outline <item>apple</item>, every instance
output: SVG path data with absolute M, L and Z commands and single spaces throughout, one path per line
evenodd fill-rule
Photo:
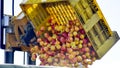
M 82 44 L 78 44 L 78 48 L 82 49 L 80 48 L 82 48 Z
M 52 27 L 50 25 L 47 30 L 50 31 L 52 30 Z
M 65 31 L 68 32 L 70 31 L 69 28 L 65 28 Z
M 71 53 L 68 57 L 69 59 L 73 59 L 74 57 Z
M 85 49 L 87 46 L 87 45 L 88 44 L 84 43 L 82 44 Z
M 47 38 L 49 42 L 52 41 L 52 37 L 49 37 Z
M 93 63 L 96 59 L 96 57 L 93 57 L 92 59 Z
M 34 47 L 36 54 L 39 50 L 39 46 L 35 45 L 37 46 L 34 46 Z
M 92 65 L 94 63 L 92 61 L 88 61 L 88 65 Z
M 37 57 L 36 53 L 32 53 L 32 55 L 31 60 L 34 61 L 35 61 Z
M 50 49 L 48 47 L 44 47 L 44 51 L 46 52 Z
M 87 47 L 85 47 L 85 52 L 90 52 L 90 49 Z
M 41 31 L 37 31 L 36 34 L 37 38 L 38 37 L 43 33 Z
M 47 51 L 49 52 L 45 52 L 50 56 L 54 56 L 55 54 L 55 52 L 53 51 Z
M 35 52 L 35 50 L 36 49 L 32 48 L 30 50 L 31 53 Z
M 52 39 L 50 43 L 50 44 L 55 45 L 56 41 L 56 40 L 52 38 Z
M 82 55 L 82 58 L 85 59 L 87 58 L 86 55 Z
M 70 48 L 70 43 L 66 42 L 66 47 L 69 48 Z
M 90 53 L 88 52 L 85 53 L 85 54 L 88 59 L 90 57 Z
M 79 64 L 77 61 L 74 65 L 74 67 L 77 67 L 78 68 Z
M 73 51 L 73 49 L 71 48 L 67 48 L 67 52 L 69 53 L 72 53 Z
M 80 62 L 82 61 L 82 57 L 81 56 L 77 56 L 77 61 Z
M 81 29 L 79 30 L 81 34 L 85 34 L 85 33 L 84 29 Z
M 57 38 L 57 35 L 55 34 L 53 34 L 52 38 L 55 39 Z
M 76 63 L 77 61 L 77 57 L 75 57 L 72 59 L 72 63 Z
M 53 65 L 54 66 L 58 66 L 58 63 L 54 62 Z
M 91 54 L 92 56 L 96 56 L 95 50 L 94 52 L 92 49 Z
M 53 44 L 50 48 L 51 51 L 55 51 L 55 46 Z
M 59 59 L 57 58 L 54 59 L 55 62 L 59 62 Z
M 92 45 L 89 41 L 87 45 L 89 46 L 87 47 L 92 47 Z
M 75 31 L 79 31 L 79 27 L 75 26 Z
M 74 36 L 77 36 L 78 33 L 75 31 L 73 33 Z
M 43 58 L 46 59 L 50 56 L 48 54 L 44 54 Z
M 64 37 L 60 37 L 60 41 L 61 43 L 65 43 L 66 41 Z
M 43 26 L 41 26 L 40 29 L 41 31 L 45 31 L 45 27 Z
M 52 63 L 53 61 L 52 57 L 49 57 L 47 60 L 48 63 Z
M 72 37 L 73 35 L 70 31 L 68 34 L 68 37 Z
M 44 42 L 42 41 L 38 43 L 40 43 L 40 46 L 44 46 Z
M 61 59 L 65 59 L 65 55 L 63 53 L 59 54 L 61 55 Z
M 68 37 L 66 41 L 70 43 L 73 42 L 73 37 Z
M 47 33 L 44 33 L 44 37 L 47 38 L 50 36 L 49 33 L 45 32 Z
M 66 51 L 66 46 L 65 48 L 64 43 L 61 47 L 61 51 Z
M 61 48 L 61 46 L 60 45 L 56 45 L 56 49 L 60 50 Z
M 66 32 L 62 32 L 62 36 L 66 38 L 68 37 L 68 33 Z
M 76 26 L 80 26 L 80 22 L 76 22 Z
M 83 44 L 83 40 L 80 40 L 79 43 L 82 44 Z
M 85 35 L 84 34 L 80 34 L 80 39 L 84 39 L 85 37 Z

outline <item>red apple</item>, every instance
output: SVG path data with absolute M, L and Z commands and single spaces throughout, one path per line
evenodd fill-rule
M 96 55 L 95 51 L 91 51 L 91 55 L 93 56 L 97 56 Z
M 65 43 L 66 41 L 64 37 L 60 37 L 60 41 L 61 43 Z
M 87 58 L 86 55 L 82 55 L 82 58 L 85 59 Z
M 77 57 L 74 57 L 72 60 L 73 63 L 76 63 L 77 61 Z
M 61 47 L 61 51 L 66 51 L 66 47 L 62 45 Z

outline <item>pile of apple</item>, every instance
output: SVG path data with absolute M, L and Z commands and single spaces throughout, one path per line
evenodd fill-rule
M 53 20 L 55 19 L 50 18 L 46 24 L 47 28 L 43 26 L 41 27 L 39 31 L 36 32 L 37 38 L 38 36 L 37 42 L 38 42 L 40 46 L 35 46 L 32 48 L 31 49 L 32 57 L 31 55 L 31 60 L 33 60 L 34 61 L 38 56 L 41 62 L 40 65 L 56 66 L 60 66 L 75 67 L 79 66 L 79 64 L 81 64 L 87 67 L 87 66 L 92 64 L 96 59 L 97 56 L 92 46 L 92 45 L 89 40 L 82 26 L 79 21 L 80 20 L 70 20 L 67 24 L 63 25 L 59 25 Z

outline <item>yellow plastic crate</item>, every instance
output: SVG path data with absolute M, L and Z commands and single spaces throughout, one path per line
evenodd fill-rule
M 92 43 L 95 50 L 98 55 L 98 58 L 101 58 L 104 54 L 105 56 L 105 54 L 116 42 L 117 40 L 118 42 L 119 37 L 117 33 L 116 32 L 112 32 L 108 24 L 101 11 L 96 1 L 97 0 L 80 0 L 72 1 L 74 0 L 69 0 L 71 4 L 72 4 L 78 15 L 79 19 L 80 19 L 89 39 Z
M 94 0 L 53 0 L 51 1 L 43 2 L 39 2 L 35 3 L 31 1 L 32 2 L 28 2 L 24 4 L 22 4 L 20 5 L 23 11 L 26 15 L 32 22 L 34 26 L 36 31 L 39 30 L 42 25 L 46 26 L 46 23 L 51 16 L 52 15 L 58 25 L 62 25 L 67 24 L 69 20 L 74 20 L 79 19 L 81 22 L 84 29 L 85 30 L 88 37 L 92 44 L 94 49 L 96 52 L 98 56 L 98 58 L 101 58 L 118 40 L 119 38 L 118 34 L 116 32 L 112 32 L 103 15 L 96 1 Z

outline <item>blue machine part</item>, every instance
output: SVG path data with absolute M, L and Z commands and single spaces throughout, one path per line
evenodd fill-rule
M 2 0 L 0 0 L 0 47 L 1 49 L 5 49 L 5 45 L 3 45 L 3 25 L 2 27 L 3 19 L 3 12 L 4 8 L 3 10 L 4 1 Z
M 37 37 L 36 37 L 33 26 L 32 25 L 30 22 L 28 22 L 26 28 L 25 26 L 25 30 L 23 31 L 25 31 L 25 35 L 23 35 L 21 36 L 21 40 L 24 45 L 29 46 L 30 42 L 31 44 L 36 44 Z M 30 40 L 34 38 L 36 39 L 32 42 L 29 41 L 32 41 Z
M 14 51 L 5 51 L 5 63 L 9 63 L 13 64 L 14 62 Z

